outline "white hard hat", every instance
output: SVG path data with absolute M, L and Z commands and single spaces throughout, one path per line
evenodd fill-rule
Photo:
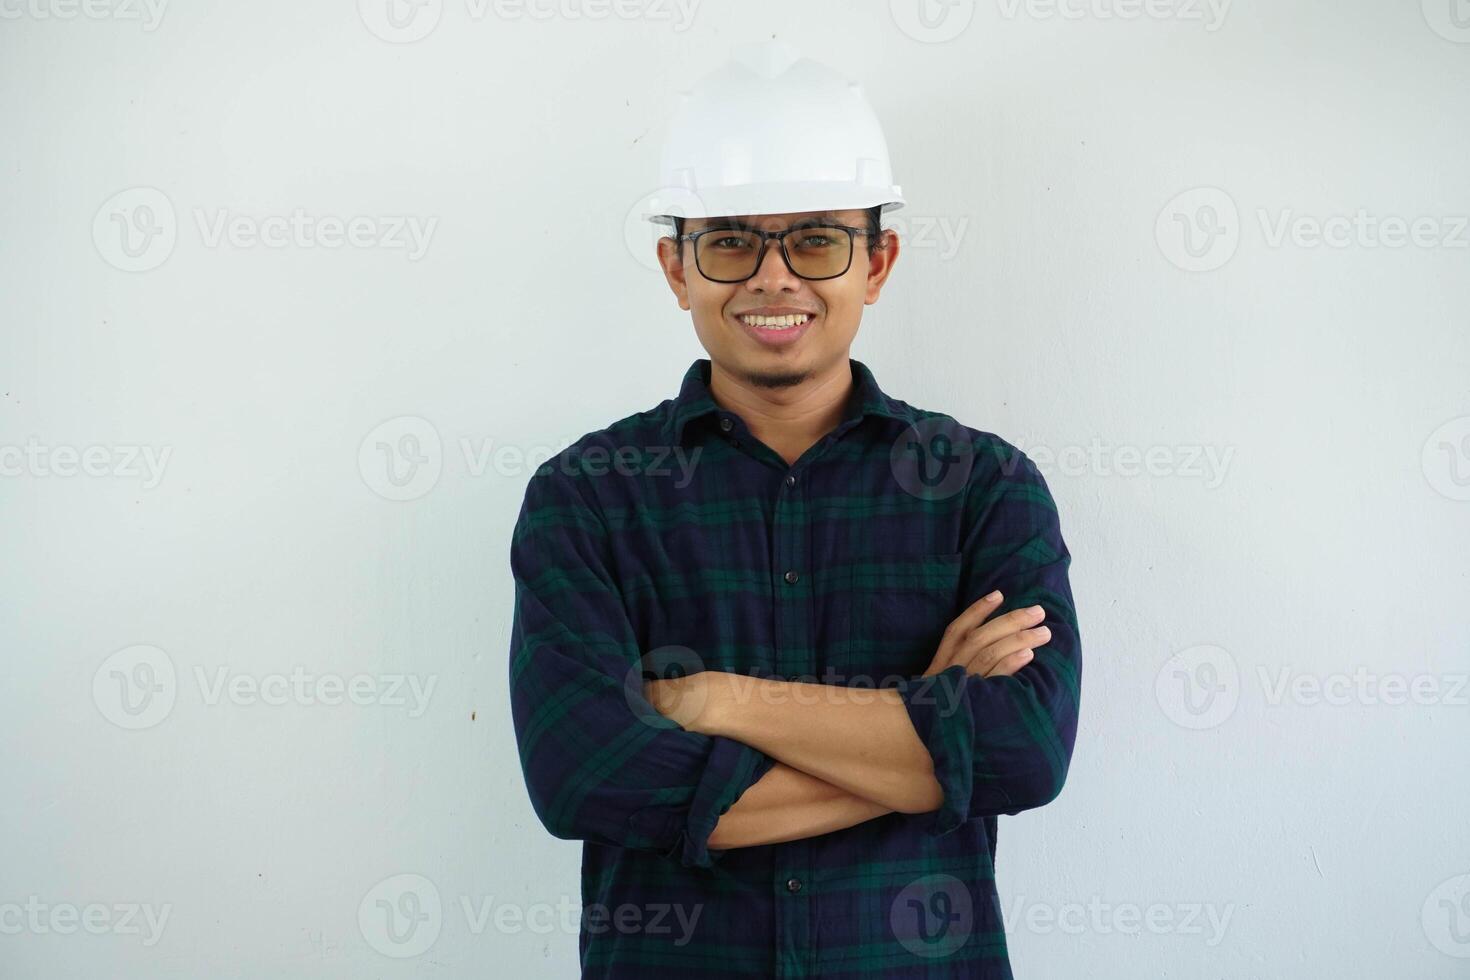
M 662 153 L 659 191 L 647 199 L 646 220 L 669 224 L 676 218 L 871 208 L 896 209 L 904 205 L 899 185 L 893 182 L 886 139 L 861 86 L 783 42 L 767 41 L 735 47 L 731 62 L 699 80 L 692 91 L 681 93 L 681 104 L 672 119 Z

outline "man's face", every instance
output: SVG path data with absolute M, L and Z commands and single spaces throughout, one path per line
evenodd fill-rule
M 668 237 L 658 242 L 659 260 L 682 309 L 690 310 L 698 338 L 714 364 L 750 383 L 770 387 L 795 385 L 846 360 L 859 324 L 863 306 L 875 302 L 899 251 L 897 236 L 890 230 L 881 233 L 882 248 L 869 257 L 867 235 L 853 236 L 851 264 L 842 276 L 820 280 L 801 279 L 785 264 L 778 242 L 769 241 L 756 272 L 746 282 L 726 283 L 706 279 L 696 266 L 693 241 L 676 244 Z M 783 230 L 810 218 L 863 229 L 867 227 L 866 213 L 860 209 L 688 219 L 685 234 L 737 223 L 767 231 Z M 784 329 L 756 326 L 741 317 L 756 312 L 809 314 L 807 322 Z M 788 248 L 796 254 L 798 233 L 788 238 Z

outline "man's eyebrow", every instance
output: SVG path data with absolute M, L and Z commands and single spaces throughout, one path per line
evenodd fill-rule
M 728 217 L 711 219 L 711 223 L 694 231 L 721 229 L 755 230 L 756 225 L 738 218 Z M 837 223 L 836 215 L 832 212 L 824 212 L 820 214 L 800 219 L 794 222 L 788 227 L 793 228 L 801 228 L 813 226 L 830 225 Z

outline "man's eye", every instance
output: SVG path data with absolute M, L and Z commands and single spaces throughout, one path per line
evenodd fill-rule
M 740 248 L 748 245 L 747 239 L 737 236 L 724 236 L 716 239 L 714 242 L 715 247 L 726 248 Z

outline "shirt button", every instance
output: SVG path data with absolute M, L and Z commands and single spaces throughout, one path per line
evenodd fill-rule
M 798 580 L 799 577 L 796 571 L 787 571 L 784 575 L 784 580 L 788 583 L 795 584 Z
M 802 884 L 800 880 L 796 878 L 789 878 L 786 883 L 787 890 L 793 893 L 800 891 Z
M 793 475 L 787 475 L 785 478 L 785 485 L 789 487 L 794 485 L 796 481 L 796 477 Z
M 733 421 L 728 417 L 722 417 L 719 424 L 722 430 L 728 432 L 733 428 Z

